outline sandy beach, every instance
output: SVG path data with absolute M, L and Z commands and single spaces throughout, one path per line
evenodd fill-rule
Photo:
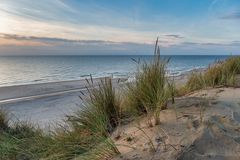
M 58 123 L 63 123 L 62 121 L 64 120 L 66 115 L 69 115 L 81 109 L 83 101 L 78 97 L 82 95 L 81 92 L 84 93 L 86 92 L 86 86 L 88 85 L 86 80 L 74 80 L 72 81 L 65 81 L 45 83 L 35 84 L 20 85 L 12 86 L 0 87 L 0 108 L 7 112 L 12 122 L 21 121 L 26 121 L 36 125 L 43 129 L 47 129 L 52 126 L 54 126 Z M 193 71 L 189 71 L 179 76 L 169 78 L 174 80 L 177 86 L 181 86 L 185 84 L 189 74 Z M 113 85 L 118 86 L 119 84 L 118 82 L 119 80 L 123 82 L 128 79 L 122 78 L 120 79 L 113 79 Z M 101 78 L 94 78 L 93 81 L 96 86 L 100 82 Z M 196 71 L 203 71 L 203 69 L 193 70 Z
M 67 81 L 46 83 L 38 84 L 34 84 L 14 86 L 0 87 L 0 109 L 2 109 L 8 113 L 11 120 L 10 122 L 22 121 L 37 125 L 41 128 L 46 129 L 55 125 L 65 119 L 65 116 L 73 113 L 76 111 L 81 109 L 82 101 L 79 96 L 86 92 L 86 86 L 88 85 L 86 80 L 76 80 L 72 81 Z M 96 85 L 99 83 L 101 79 L 93 79 L 94 85 Z M 119 79 L 113 79 L 113 85 L 116 85 L 118 83 Z M 125 80 L 124 78 L 120 80 Z

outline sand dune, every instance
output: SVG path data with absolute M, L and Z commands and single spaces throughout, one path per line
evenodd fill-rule
M 240 88 L 216 88 L 196 92 L 186 96 L 176 99 L 176 103 L 173 105 L 169 103 L 168 108 L 161 112 L 161 125 L 149 128 L 146 124 L 146 117 L 140 117 L 136 120 L 126 124 L 117 129 L 113 136 L 119 149 L 122 154 L 114 159 L 117 160 L 136 160 L 140 159 L 145 160 L 200 160 L 204 159 L 211 160 L 240 160 Z M 29 121 L 38 125 L 42 128 L 48 128 L 50 124 L 55 124 L 63 120 L 66 114 L 70 114 L 81 108 L 82 101 L 79 97 L 80 91 L 84 91 L 84 82 L 75 81 L 73 82 L 63 82 L 25 86 L 17 86 L 0 88 L 0 92 L 1 98 L 0 107 L 8 111 L 13 120 Z
M 183 160 L 230 160 L 240 160 L 240 88 L 218 88 L 216 89 L 212 89 L 200 91 L 192 94 L 188 96 L 177 99 L 175 106 L 169 106 L 169 108 L 161 112 L 161 125 L 150 128 L 147 126 L 144 119 L 139 120 L 139 123 L 133 122 L 119 129 L 120 137 L 116 142 L 122 155 L 116 158 L 117 160 L 121 159 L 128 160 L 132 159 L 153 160 L 172 160 L 176 159 Z

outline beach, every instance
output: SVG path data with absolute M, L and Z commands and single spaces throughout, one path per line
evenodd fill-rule
M 171 1 L 167 0 L 156 1 L 144 0 L 99 1 L 95 0 L 43 0 L 39 1 L 23 0 L 0 0 L 0 160 L 240 160 L 240 28 L 240 0 Z
M 166 76 L 167 83 L 166 86 L 171 87 L 172 80 L 176 89 L 172 92 L 174 95 L 174 104 L 171 97 L 165 100 L 167 106 L 161 109 L 158 116 L 159 120 L 159 124 L 153 124 L 155 118 L 151 112 L 139 111 L 144 113 L 136 116 L 136 111 L 129 109 L 127 104 L 124 98 L 131 100 L 130 90 L 125 90 L 128 85 L 133 86 L 144 87 L 149 84 L 152 85 L 142 98 L 143 99 L 154 92 L 153 87 L 158 81 L 160 76 L 156 78 L 154 83 L 150 83 L 153 77 L 146 77 L 149 79 L 140 79 L 145 81 L 139 81 L 139 75 L 135 79 L 106 77 L 83 80 L 77 80 L 10 86 L 0 87 L 0 109 L 7 113 L 8 119 L 8 125 L 18 130 L 13 126 L 19 122 L 23 122 L 23 131 L 25 125 L 36 128 L 40 128 L 45 139 L 49 134 L 53 132 L 57 139 L 54 139 L 54 143 L 63 142 L 63 147 L 60 145 L 61 150 L 65 148 L 66 143 L 71 143 L 72 146 L 92 136 L 82 138 L 85 134 L 84 129 L 82 125 L 87 127 L 87 131 L 94 135 L 99 126 L 102 127 L 98 123 L 101 119 L 101 115 L 110 111 L 114 113 L 118 110 L 123 113 L 123 117 L 115 127 L 108 135 L 114 147 L 108 150 L 110 159 L 117 160 L 133 160 L 137 159 L 146 160 L 201 160 L 199 159 L 214 160 L 222 159 L 231 160 L 239 160 L 240 154 L 240 75 L 231 70 L 231 68 L 240 67 L 234 62 L 239 62 L 240 58 L 229 59 L 221 65 L 216 64 L 214 67 L 192 70 L 178 76 Z M 234 83 L 227 78 L 222 81 L 215 80 L 226 78 L 229 72 L 234 74 Z M 82 129 L 74 129 L 75 120 L 68 117 L 73 115 L 77 112 L 76 120 L 77 126 Z M 141 93 L 141 90 L 132 90 L 135 98 Z M 86 99 L 89 95 L 94 98 L 86 104 Z M 115 105 L 124 106 L 125 108 L 115 108 L 111 110 Z M 213 80 L 216 81 L 216 86 L 211 87 Z M 111 81 L 101 83 L 105 78 Z M 214 72 L 219 73 L 216 77 L 212 76 Z M 95 156 L 96 153 L 90 151 L 90 155 Z M 102 122 L 106 123 L 112 121 L 105 121 L 105 116 Z M 96 145 L 102 145 L 101 139 Z M 110 145 L 105 140 L 103 144 Z M 100 151 L 100 157 L 105 155 Z M 181 89 L 186 89 L 180 94 Z M 81 154 L 76 158 L 81 159 Z M 206 81 L 208 77 L 212 81 Z M 92 145 L 92 141 L 86 145 Z M 145 78 L 146 71 L 142 76 Z M 167 88 L 169 92 L 173 89 Z M 191 88 L 196 86 L 201 88 Z M 161 93 L 165 88 L 161 88 Z M 90 87 L 88 91 L 86 86 Z
M 64 120 L 66 119 L 66 115 L 70 115 L 77 111 L 81 110 L 81 106 L 83 105 L 83 100 L 78 96 L 82 96 L 82 93 L 86 93 L 86 87 L 88 84 L 86 80 L 73 80 L 71 81 L 65 81 L 44 83 L 34 84 L 20 85 L 12 86 L 0 87 L 0 108 L 7 112 L 12 122 L 22 121 L 31 123 L 43 129 L 48 129 L 54 127 L 59 123 L 64 124 Z M 186 72 L 182 75 L 169 77 L 169 79 L 174 81 L 178 87 L 183 86 L 186 82 L 189 76 L 193 72 L 201 72 L 205 69 L 194 69 L 196 70 Z M 119 84 L 127 82 L 128 78 L 116 78 L 112 80 L 115 87 L 119 87 Z M 93 78 L 94 86 L 96 86 L 103 78 Z
M 66 115 L 73 113 L 77 110 L 81 109 L 82 101 L 79 97 L 81 95 L 80 91 L 85 93 L 85 87 L 87 83 L 85 79 L 89 77 L 90 72 L 96 84 L 100 81 L 98 77 L 112 77 L 116 80 L 119 79 L 124 80 L 128 79 L 131 81 L 136 73 L 137 65 L 130 59 L 141 59 L 148 62 L 154 57 L 150 56 L 56 56 L 27 57 L 1 57 L 0 62 L 0 67 L 4 68 L 7 65 L 13 66 L 5 70 L 0 70 L 0 108 L 5 110 L 10 114 L 9 116 L 13 122 L 20 121 L 27 121 L 36 125 L 42 128 L 46 128 L 64 120 Z M 209 63 L 213 62 L 217 59 L 224 59 L 228 56 L 163 56 L 163 58 L 171 58 L 167 71 L 167 75 L 176 82 L 176 86 L 182 86 L 186 81 L 189 74 L 193 71 L 201 71 L 208 66 Z
M 31 123 L 36 125 L 43 129 L 47 129 L 55 126 L 59 123 L 63 123 L 63 121 L 66 117 L 66 115 L 69 115 L 81 109 L 81 106 L 83 102 L 79 96 L 85 97 L 81 94 L 86 92 L 86 87 L 88 84 L 86 80 L 76 80 L 72 81 L 68 81 L 45 83 L 37 84 L 21 85 L 4 87 L 0 87 L 0 108 L 7 112 L 12 122 L 22 121 Z M 96 78 L 92 80 L 95 87 L 103 78 Z M 117 85 L 119 81 L 123 81 L 127 79 L 113 79 L 113 85 Z

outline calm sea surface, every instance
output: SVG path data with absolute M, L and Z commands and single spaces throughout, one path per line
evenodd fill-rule
M 39 56 L 35 57 L 25 56 L 20 57 L 0 57 L 0 86 L 5 86 L 25 84 L 41 83 L 48 82 L 59 81 L 72 80 L 85 79 L 90 74 L 94 77 L 98 77 L 109 76 L 113 75 L 113 77 L 129 77 L 133 76 L 136 71 L 137 67 L 136 63 L 131 59 L 141 59 L 147 61 L 151 60 L 152 56 Z M 194 69 L 202 68 L 206 67 L 217 60 L 222 60 L 228 57 L 226 56 L 162 56 L 165 58 L 171 58 L 168 67 L 168 71 L 170 75 L 179 75 L 187 71 Z

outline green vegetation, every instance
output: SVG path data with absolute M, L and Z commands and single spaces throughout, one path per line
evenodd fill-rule
M 52 140 L 48 137 L 43 135 L 42 131 L 38 129 L 35 128 L 29 124 L 25 122 L 14 124 L 14 126 L 10 127 L 8 125 L 6 119 L 5 122 L 6 122 L 2 127 L 1 123 L 0 130 L 0 159 L 7 159 L 5 160 L 11 159 L 15 160 L 16 159 L 37 159 L 47 151 L 46 145 L 48 145 L 51 141 Z M 4 112 L 0 111 L 0 115 L 6 114 Z M 5 119 L 8 115 L 4 115 Z
M 240 57 L 231 57 L 224 61 L 220 61 L 215 64 L 211 66 L 209 66 L 205 72 L 201 73 L 192 73 L 185 87 L 188 93 L 189 92 L 197 90 L 208 87 L 227 86 L 234 86 L 236 82 L 236 77 L 240 72 Z
M 69 121 L 71 125 L 75 132 L 83 132 L 88 135 L 86 136 L 92 140 L 85 144 L 88 151 L 94 151 L 93 154 L 89 154 L 90 152 L 86 155 L 92 159 L 96 156 L 99 156 L 95 159 L 108 158 L 115 154 L 120 154 L 113 142 L 110 138 L 110 135 L 118 125 L 120 122 L 120 103 L 118 99 L 114 88 L 112 85 L 112 79 L 108 78 L 104 78 L 98 86 L 99 87 L 94 87 L 92 79 L 89 83 L 89 87 L 87 88 L 89 97 L 84 106 L 82 110 L 78 112 L 73 116 L 69 116 Z
M 88 95 L 91 95 L 87 100 L 83 109 L 72 116 L 68 116 L 67 122 L 71 128 L 69 129 L 62 127 L 50 135 L 45 134 L 40 130 L 35 128 L 29 124 L 25 123 L 19 123 L 9 127 L 6 119 L 7 115 L 1 111 L 0 114 L 0 159 L 8 159 L 12 160 L 23 159 L 46 159 L 57 160 L 61 159 L 63 160 L 76 158 L 77 159 L 87 159 L 85 160 L 94 159 L 106 159 L 111 157 L 119 152 L 110 137 L 111 132 L 116 128 L 119 122 L 120 109 L 115 92 L 114 88 L 113 88 L 111 79 L 104 79 L 98 87 L 91 85 L 88 89 Z
M 91 77 L 91 82 L 88 81 L 89 87 L 87 88 L 89 97 L 85 104 L 85 108 L 76 114 L 76 116 L 70 118 L 71 122 L 72 123 L 77 122 L 81 122 L 81 126 L 85 125 L 86 127 L 91 128 L 93 132 L 94 132 L 101 130 L 103 134 L 107 135 L 106 134 L 105 132 L 110 133 L 117 127 L 120 122 L 120 110 L 121 112 L 120 104 L 120 100 L 116 94 L 115 90 L 112 85 L 112 79 L 110 78 L 106 78 L 100 81 L 102 82 L 96 87 L 95 88 Z
M 0 131 L 7 128 L 8 124 L 7 115 L 7 113 L 2 110 L 0 110 Z
M 148 116 L 148 123 L 151 127 L 152 125 L 152 116 L 154 117 L 155 123 L 156 125 L 160 123 L 160 111 L 166 107 L 168 99 L 173 95 L 171 91 L 172 91 L 171 83 L 169 83 L 169 82 L 166 75 L 166 65 L 168 61 L 169 60 L 162 60 L 160 57 L 160 51 L 158 45 L 158 41 L 157 39 L 155 47 L 155 51 L 153 60 L 149 63 L 143 62 L 145 63 L 140 63 L 138 64 L 140 68 L 139 69 L 136 75 L 136 81 L 127 85 L 127 105 L 131 110 L 135 110 L 139 114 L 146 113 Z
M 88 84 L 86 94 L 82 93 L 81 99 L 85 102 L 81 109 L 73 115 L 67 117 L 66 123 L 68 127 L 60 127 L 53 132 L 48 134 L 28 123 L 17 123 L 9 126 L 7 113 L 0 111 L 0 159 L 13 160 L 17 160 L 21 159 L 28 160 L 36 159 L 53 160 L 67 160 L 74 159 L 85 160 L 109 159 L 119 152 L 112 139 L 111 135 L 124 119 L 141 115 L 146 115 L 148 119 L 148 125 L 153 126 L 152 119 L 156 125 L 160 124 L 160 114 L 161 110 L 167 107 L 167 103 L 171 100 L 173 104 L 175 95 L 183 95 L 201 89 L 208 87 L 227 86 L 231 86 L 235 85 L 237 74 L 240 74 L 240 57 L 231 57 L 224 61 L 220 61 L 210 67 L 203 72 L 196 72 L 192 73 L 185 86 L 177 89 L 175 87 L 174 81 L 166 77 L 166 66 L 169 60 L 161 59 L 157 39 L 155 47 L 154 58 L 150 63 L 144 62 L 142 63 L 138 62 L 139 66 L 135 82 L 126 84 L 126 90 L 122 93 L 125 97 L 125 102 L 123 107 L 122 105 L 119 93 L 115 89 L 112 84 L 112 78 L 104 78 L 97 86 L 93 83 L 93 79 L 87 80 Z M 156 150 L 151 140 L 141 128 L 137 128 L 144 133 L 149 141 L 153 150 Z M 200 110 L 201 118 L 204 110 Z M 131 136 L 126 140 L 132 141 Z

